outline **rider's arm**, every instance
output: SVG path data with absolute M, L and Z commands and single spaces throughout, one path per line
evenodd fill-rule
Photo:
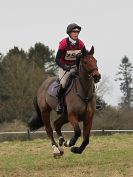
M 65 71 L 70 71 L 70 66 L 66 65 L 67 64 L 62 64 L 60 60 L 62 56 L 63 52 L 61 49 L 58 49 L 56 56 L 56 59 L 55 60 L 58 66 L 59 66 Z
M 56 56 L 55 61 L 58 66 L 62 67 L 61 58 L 63 54 L 63 51 L 60 49 L 58 49 Z
M 63 68 L 63 64 L 61 62 L 61 58 L 65 56 L 67 46 L 66 39 L 65 37 L 63 40 L 59 42 L 59 46 L 56 56 L 55 61 L 57 65 Z

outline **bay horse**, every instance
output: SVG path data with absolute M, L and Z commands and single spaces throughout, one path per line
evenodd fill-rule
M 66 112 L 62 113 L 58 119 L 54 123 L 54 127 L 59 139 L 59 145 L 55 140 L 53 134 L 53 130 L 51 125 L 50 116 L 50 112 L 56 108 L 57 104 L 57 98 L 53 97 L 48 94 L 48 89 L 51 84 L 58 78 L 54 77 L 51 77 L 45 80 L 42 84 L 38 90 L 35 102 L 35 106 L 36 110 L 29 121 L 28 126 L 30 130 L 34 130 L 41 127 L 43 125 L 45 126 L 46 132 L 51 141 L 53 150 L 53 154 L 55 158 L 60 157 L 63 153 L 63 145 L 67 147 L 72 147 L 70 152 L 81 154 L 86 147 L 89 143 L 90 132 L 92 125 L 93 116 L 95 112 L 96 108 L 95 88 L 94 84 L 100 80 L 100 74 L 98 70 L 97 64 L 97 60 L 93 57 L 94 51 L 94 47 L 92 46 L 90 51 L 83 57 L 80 58 L 78 74 L 73 80 L 73 84 L 71 89 L 64 99 L 65 106 L 66 108 Z M 74 134 L 70 140 L 71 141 L 65 141 L 61 131 L 62 126 L 69 122 L 70 122 L 74 130 Z M 83 121 L 83 140 L 82 144 L 78 147 L 74 146 L 81 135 L 81 130 L 79 124 L 80 121 Z

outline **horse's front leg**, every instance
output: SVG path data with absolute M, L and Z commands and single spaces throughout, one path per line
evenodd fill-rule
M 83 125 L 83 141 L 80 147 L 73 147 L 71 148 L 71 152 L 81 154 L 89 143 L 90 129 L 91 131 L 92 123 L 92 117 L 88 117 L 90 118 L 86 120 L 84 120 Z
M 75 145 L 75 144 L 80 136 L 81 136 L 81 130 L 78 122 L 78 118 L 74 113 L 70 113 L 72 114 L 69 114 L 68 119 L 70 123 L 71 123 L 74 129 L 74 134 L 72 138 L 71 137 L 70 141 L 67 141 L 63 144 L 67 147 L 70 147 L 74 145 Z
M 55 140 L 53 134 L 53 130 L 51 126 L 50 119 L 50 112 L 46 111 L 42 111 L 42 116 L 44 123 L 46 131 L 47 134 L 51 141 L 52 146 L 53 150 L 53 154 L 54 158 L 59 158 L 61 155 L 61 153 L 58 147 L 58 145 Z

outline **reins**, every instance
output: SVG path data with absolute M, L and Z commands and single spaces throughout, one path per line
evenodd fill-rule
M 85 89 L 84 86 L 81 81 L 79 77 L 77 78 L 76 78 L 74 83 L 75 85 L 75 91 L 77 96 L 84 102 L 85 102 L 86 106 L 87 106 L 89 102 L 93 99 L 94 93 L 94 91 L 90 97 L 89 97 L 88 93 L 84 99 L 80 94 L 79 94 L 77 86 L 77 80 L 79 80 L 79 82 L 82 88 Z M 90 79 L 92 80 L 94 78 L 91 77 Z M 88 92 L 90 88 L 88 88 L 87 90 Z
M 92 86 L 91 84 L 88 88 L 87 86 L 87 90 L 86 88 L 82 82 L 81 78 L 82 79 L 79 75 L 75 78 L 74 84 L 75 86 L 75 91 L 77 96 L 86 104 L 86 110 L 88 105 L 88 104 L 93 98 L 95 94 L 94 92 L 94 88 L 92 93 L 93 94 L 89 95 L 89 90 L 90 90 Z M 82 89 L 85 91 L 85 95 L 87 95 L 85 97 L 81 96 L 78 90 L 77 83 L 78 80 L 80 84 Z M 88 82 L 91 81 L 89 82 L 93 82 L 93 78 L 91 74 L 94 70 L 99 69 L 97 67 L 92 69 L 88 72 L 87 70 L 88 74 Z M 78 73 L 80 73 L 81 65 L 79 67 Z

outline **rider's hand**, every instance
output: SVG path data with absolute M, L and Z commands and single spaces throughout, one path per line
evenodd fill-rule
M 63 70 L 68 71 L 70 71 L 71 67 L 71 66 L 64 64 L 63 66 Z

